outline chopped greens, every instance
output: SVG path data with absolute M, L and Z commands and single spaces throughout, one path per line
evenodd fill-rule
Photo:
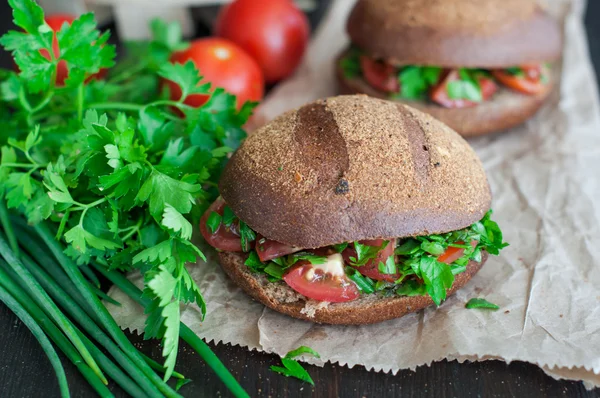
M 424 98 L 429 88 L 437 84 L 442 70 L 440 67 L 420 66 L 406 66 L 399 71 L 398 78 L 400 82 L 401 91 L 399 95 L 400 97 L 410 99 L 419 99 Z
M 362 244 L 359 242 L 354 242 L 354 248 L 356 252 L 356 256 L 350 257 L 350 262 L 352 266 L 357 267 L 363 266 L 370 260 L 374 259 L 380 251 L 382 251 L 391 242 L 387 241 L 384 241 L 381 246 L 373 246 Z
M 393 283 L 375 280 L 362 274 L 359 269 L 378 256 L 381 250 L 386 248 L 390 241 L 385 241 L 379 246 L 371 246 L 358 242 L 345 243 L 331 246 L 331 251 L 339 253 L 345 250 L 354 249 L 348 255 L 348 260 L 345 269 L 345 274 L 358 288 L 364 294 L 389 291 L 401 296 L 429 295 L 436 305 L 440 305 L 446 298 L 448 289 L 452 286 L 456 275 L 466 271 L 469 260 L 481 261 L 483 250 L 496 256 L 508 244 L 503 241 L 502 233 L 497 223 L 491 220 L 491 209 L 481 220 L 464 229 L 446 233 L 400 239 L 394 251 L 395 256 L 391 256 L 384 262 L 380 261 L 376 269 L 383 275 L 401 275 Z M 280 280 L 287 269 L 300 260 L 307 260 L 314 264 L 323 264 L 327 258 L 304 251 L 277 258 L 265 263 L 260 261 L 256 252 L 252 250 L 244 263 L 254 272 L 266 274 L 270 281 Z M 458 248 L 464 250 L 461 257 L 449 264 L 439 261 L 438 257 L 449 248 Z M 278 266 L 269 268 L 270 264 Z
M 214 212 L 211 212 L 206 222 L 208 228 L 212 234 L 216 233 L 216 232 L 221 224 L 222 220 L 222 217 L 218 213 L 213 211 Z
M 497 310 L 501 307 L 488 301 L 482 298 L 472 298 L 466 303 L 465 308 L 470 309 L 482 309 Z
M 295 360 L 292 358 L 305 354 L 309 354 L 320 359 L 320 355 L 315 351 L 309 347 L 305 346 L 302 346 L 292 351 L 288 352 L 285 357 L 281 359 L 284 367 L 274 366 L 269 367 L 273 371 L 288 377 L 293 377 L 311 384 L 314 385 L 314 382 L 306 370 Z
M 340 61 L 340 66 L 345 77 L 349 79 L 359 76 L 362 74 L 360 63 L 360 58 L 361 52 L 356 48 L 351 48 L 348 52 Z

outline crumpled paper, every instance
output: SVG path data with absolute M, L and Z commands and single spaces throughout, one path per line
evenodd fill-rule
M 561 78 L 548 104 L 531 121 L 509 132 L 470 141 L 483 161 L 494 195 L 495 218 L 501 226 L 510 245 L 497 257 L 492 257 L 468 285 L 436 309 L 432 308 L 399 319 L 368 326 L 324 326 L 293 319 L 270 310 L 251 300 L 226 277 L 217 264 L 213 252 L 207 248 L 208 261 L 191 268 L 192 275 L 199 285 L 207 302 L 207 319 L 201 323 L 199 309 L 193 304 L 182 309 L 182 320 L 206 341 L 230 343 L 282 355 L 303 344 L 319 352 L 322 359 L 304 358 L 310 362 L 320 364 L 328 361 L 350 366 L 363 365 L 368 369 L 396 372 L 446 358 L 464 360 L 501 359 L 507 361 L 519 360 L 537 364 L 551 377 L 581 380 L 589 387 L 600 386 L 600 204 L 600 111 L 596 81 L 590 63 L 582 20 L 584 0 L 547 0 L 546 7 L 564 23 L 565 41 Z M 313 40 L 305 61 L 295 76 L 275 89 L 261 106 L 257 117 L 267 120 L 313 99 L 335 94 L 332 60 L 347 43 L 343 26 L 352 1 L 338 0 L 333 5 Z M 109 295 L 122 303 L 122 307 L 108 306 L 121 327 L 142 331 L 144 318 L 140 307 L 114 288 Z M 483 297 L 501 306 L 499 311 L 468 310 L 463 306 L 472 297 Z M 140 275 L 131 275 L 134 281 L 141 286 Z

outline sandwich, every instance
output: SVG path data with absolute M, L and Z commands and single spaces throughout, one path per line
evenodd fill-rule
M 223 171 L 219 185 L 220 196 L 201 217 L 200 228 L 204 239 L 219 251 L 219 262 L 227 274 L 250 296 L 276 311 L 313 322 L 335 324 L 368 324 L 398 317 L 441 302 L 468 282 L 485 262 L 489 254 L 496 254 L 505 246 L 499 226 L 490 218 L 491 192 L 481 162 L 462 137 L 432 117 L 402 104 L 361 95 L 350 95 L 319 100 L 284 114 L 251 134 L 231 158 Z
M 556 78 L 553 64 L 561 55 L 561 32 L 557 23 L 532 0 L 358 0 L 347 19 L 347 30 L 352 44 L 337 58 L 336 68 L 339 90 L 342 94 L 361 93 L 404 103 L 430 114 L 464 136 L 475 136 L 510 128 L 522 123 L 534 115 L 548 97 Z

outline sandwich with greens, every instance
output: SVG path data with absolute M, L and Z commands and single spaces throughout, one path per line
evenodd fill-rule
M 535 114 L 547 98 L 556 79 L 553 63 L 561 56 L 561 32 L 558 24 L 532 0 L 358 0 L 347 21 L 347 30 L 352 44 L 337 58 L 336 67 L 339 89 L 342 94 L 361 93 L 402 102 L 430 114 L 465 136 L 474 136 L 502 130 L 521 124 Z
M 489 254 L 497 254 L 505 246 L 499 226 L 490 218 L 491 193 L 481 162 L 467 143 L 455 132 L 430 116 L 405 105 L 360 95 L 327 98 L 311 103 L 282 115 L 252 134 L 233 155 L 224 170 L 219 184 L 220 196 L 201 217 L 200 229 L 207 242 L 218 250 L 222 268 L 248 294 L 272 309 L 291 316 L 320 323 L 343 324 L 365 324 L 396 318 L 442 301 L 469 281 L 485 262 Z

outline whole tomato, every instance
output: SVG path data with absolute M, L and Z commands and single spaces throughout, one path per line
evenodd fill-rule
M 237 105 L 239 109 L 247 101 L 258 101 L 262 99 L 264 92 L 264 78 L 259 66 L 245 51 L 235 44 L 227 40 L 219 38 L 206 38 L 193 41 L 186 50 L 174 53 L 171 57 L 171 61 L 177 63 L 185 63 L 191 59 L 204 78 L 202 83 L 208 82 L 212 83 L 212 88 L 221 87 L 237 97 Z M 202 105 L 208 100 L 209 96 L 200 94 L 192 94 L 185 99 L 184 103 L 191 106 L 198 107 Z M 182 94 L 180 87 L 172 81 L 167 80 L 172 100 L 179 100 Z
M 58 32 L 65 22 L 70 25 L 75 19 L 75 16 L 66 14 L 57 14 L 55 15 L 46 16 L 45 20 L 46 22 L 54 32 Z M 60 61 L 57 66 L 56 77 L 56 84 L 60 86 L 64 85 L 64 82 L 68 75 L 68 69 L 65 61 Z M 53 36 L 52 48 L 54 57 L 58 57 L 60 54 L 56 33 Z M 40 52 L 45 58 L 50 59 L 50 56 L 47 50 L 40 50 Z
M 310 30 L 306 15 L 293 4 L 292 0 L 235 0 L 230 4 L 223 7 L 218 15 L 215 27 L 215 35 L 229 39 L 238 44 L 257 60 L 263 71 L 266 81 L 270 83 L 277 81 L 290 75 L 299 64 L 307 46 Z
M 55 14 L 53 15 L 46 16 L 45 21 L 54 33 L 53 37 L 52 48 L 53 54 L 55 58 L 60 56 L 60 51 L 58 41 L 57 42 L 56 34 L 61 28 L 64 23 L 71 24 L 76 18 L 75 16 L 67 14 Z M 68 76 L 68 68 L 65 61 L 59 61 L 56 72 L 56 86 L 63 86 L 65 81 Z M 106 75 L 106 69 L 102 69 L 98 72 L 87 79 L 102 78 Z M 50 56 L 47 50 L 43 49 L 39 51 L 46 59 L 50 59 Z

